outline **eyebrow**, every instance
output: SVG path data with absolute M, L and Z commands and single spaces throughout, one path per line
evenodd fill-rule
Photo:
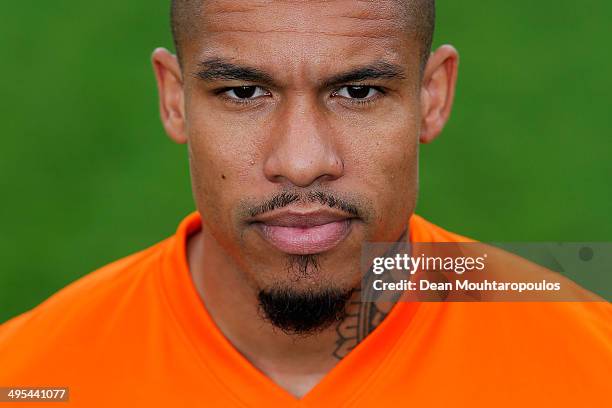
M 273 77 L 269 74 L 257 68 L 242 65 L 238 65 L 221 58 L 212 58 L 198 63 L 198 71 L 194 73 L 196 77 L 206 81 L 225 80 L 232 80 L 256 82 L 271 85 L 275 83 Z M 333 76 L 322 81 L 323 86 L 328 88 L 346 83 L 377 79 L 405 79 L 405 75 L 401 66 L 383 61 L 378 61 L 367 65 L 355 68 L 350 70 Z
M 212 58 L 201 62 L 198 64 L 199 70 L 194 75 L 199 78 L 206 81 L 225 80 L 238 80 L 265 83 L 270 84 L 274 82 L 272 77 L 268 74 L 256 68 L 234 64 L 220 58 Z
M 353 82 L 357 82 L 376 79 L 405 79 L 405 75 L 401 66 L 382 61 L 380 61 L 365 66 L 356 68 L 343 73 L 338 74 L 324 81 L 323 83 L 325 87 L 331 87 L 342 84 Z

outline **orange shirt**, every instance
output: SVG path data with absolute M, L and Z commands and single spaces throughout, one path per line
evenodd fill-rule
M 0 325 L 0 386 L 62 386 L 70 388 L 70 407 L 373 407 L 385 406 L 438 407 L 579 407 L 612 406 L 612 309 L 609 303 L 399 303 L 374 332 L 350 352 L 312 391 L 299 401 L 283 390 L 250 364 L 223 336 L 203 306 L 190 278 L 186 257 L 186 238 L 202 225 L 197 212 L 184 219 L 175 235 L 148 249 L 111 264 L 71 284 L 34 309 Z M 468 239 L 448 232 L 415 215 L 410 220 L 410 237 L 413 242 L 464 241 Z M 7 406 L 46 406 L 50 403 L 0 403 L 0 408 Z

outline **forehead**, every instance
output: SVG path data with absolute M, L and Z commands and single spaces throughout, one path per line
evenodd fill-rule
M 331 1 L 217 0 L 204 1 L 199 17 L 191 21 L 199 26 L 185 48 L 187 52 L 186 59 L 193 63 L 212 58 L 223 58 L 259 67 L 286 76 L 292 73 L 304 77 L 324 75 L 340 67 L 363 64 L 378 60 L 398 64 L 417 63 L 418 44 L 408 35 L 402 13 L 402 9 L 397 0 L 368 1 L 346 0 Z

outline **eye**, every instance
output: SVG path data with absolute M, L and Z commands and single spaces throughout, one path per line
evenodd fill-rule
M 334 96 L 338 96 L 343 97 L 349 99 L 370 99 L 376 96 L 380 91 L 375 88 L 371 86 L 358 86 L 353 85 L 349 86 L 345 86 L 341 88 L 334 92 Z
M 227 97 L 231 99 L 240 100 L 245 100 L 254 99 L 261 96 L 266 96 L 271 94 L 264 89 L 258 86 L 241 86 L 237 87 L 228 88 L 222 93 Z

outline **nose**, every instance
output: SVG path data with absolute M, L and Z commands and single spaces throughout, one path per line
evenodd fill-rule
M 309 103 L 305 98 L 289 104 L 279 113 L 271 130 L 268 152 L 264 162 L 264 172 L 267 179 L 276 183 L 288 183 L 300 187 L 307 187 L 316 182 L 332 181 L 342 177 L 344 170 L 344 164 L 342 158 L 336 149 L 336 142 L 333 136 L 333 132 L 324 113 L 318 110 L 315 103 Z

